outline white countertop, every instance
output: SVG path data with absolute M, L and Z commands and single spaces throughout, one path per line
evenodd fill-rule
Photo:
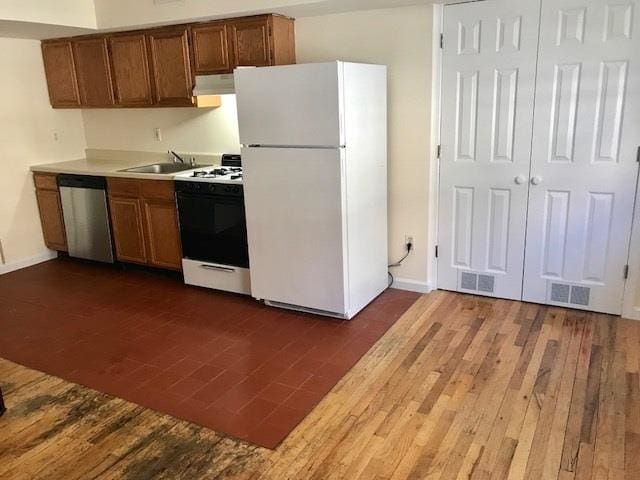
M 176 173 L 159 174 L 127 172 L 121 170 L 169 161 L 167 154 L 161 154 L 142 152 L 124 152 L 86 151 L 93 155 L 89 158 L 85 158 L 74 160 L 31 166 L 31 172 L 88 175 L 96 176 L 130 178 L 164 180 L 173 180 Z M 216 162 L 216 155 L 200 155 L 195 158 L 201 166 L 180 173 L 190 172 L 201 169 L 203 165 L 209 166 L 219 163 L 219 158 Z

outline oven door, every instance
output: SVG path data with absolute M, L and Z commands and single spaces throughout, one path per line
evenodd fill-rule
M 177 196 L 183 255 L 186 259 L 205 261 L 219 264 L 249 268 L 246 222 L 243 196 L 233 196 L 179 192 Z

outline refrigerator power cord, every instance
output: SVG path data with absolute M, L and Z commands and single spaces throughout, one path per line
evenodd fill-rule
M 407 243 L 406 246 L 406 254 L 398 261 L 389 265 L 388 266 L 389 269 L 394 268 L 400 267 L 405 260 L 407 259 L 413 250 L 413 244 L 411 243 Z M 394 281 L 394 277 L 390 270 L 389 272 L 388 270 L 389 281 L 388 288 L 389 288 L 393 285 Z

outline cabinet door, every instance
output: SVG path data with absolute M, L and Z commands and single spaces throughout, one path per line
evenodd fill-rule
M 235 66 L 268 66 L 272 64 L 272 55 L 270 41 L 270 33 L 268 17 L 246 19 L 232 22 L 229 27 L 230 35 L 230 41 L 233 48 Z
M 149 263 L 154 266 L 181 270 L 182 260 L 182 254 L 177 212 L 175 202 L 163 200 L 144 200 L 144 215 L 146 223 L 146 233 L 149 253 L 148 258 Z
M 42 42 L 42 48 L 43 60 L 51 105 L 54 107 L 76 107 L 80 105 L 80 100 L 76 78 L 72 47 L 70 41 L 60 41 L 56 42 Z
M 271 41 L 273 45 L 273 52 L 272 65 L 284 65 L 296 63 L 295 41 L 295 35 L 294 20 L 290 18 L 277 15 L 271 16 Z
M 108 55 L 107 38 L 89 38 L 91 39 L 77 40 L 73 42 L 73 48 L 76 65 L 76 71 L 81 104 L 82 106 L 93 107 L 105 107 L 112 106 L 114 101 Z
M 212 24 L 200 25 L 192 27 L 192 37 L 195 74 L 218 74 L 231 72 L 232 70 L 229 58 L 227 35 L 227 26 L 223 23 L 216 23 Z
M 153 79 L 155 89 L 156 101 L 159 105 L 172 106 L 192 106 L 193 81 L 191 69 L 188 38 L 188 31 L 186 27 L 153 31 L 147 34 L 151 55 Z
M 117 259 L 121 261 L 145 264 L 147 261 L 147 256 L 144 238 L 144 225 L 142 211 L 140 201 L 136 199 L 120 197 L 109 197 L 111 219 L 112 223 Z
M 62 211 L 59 194 L 57 190 L 47 190 L 37 189 L 36 193 L 44 239 L 46 246 L 52 250 L 63 251 L 67 251 L 67 245 Z
M 145 34 L 133 34 L 110 37 L 109 41 L 115 100 L 118 105 L 125 106 L 144 106 L 153 104 L 152 84 L 149 69 L 149 64 Z

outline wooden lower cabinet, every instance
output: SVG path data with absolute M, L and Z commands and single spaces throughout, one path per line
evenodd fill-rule
M 148 262 L 152 265 L 165 268 L 180 269 L 182 262 L 181 240 L 179 235 L 177 210 L 174 202 L 159 200 L 144 200 L 144 216 L 146 223 L 146 229 L 149 249 L 148 254 Z
M 34 183 L 36 187 L 36 195 L 45 245 L 50 249 L 58 251 L 67 251 L 67 244 L 62 207 L 55 174 L 46 174 L 34 173 Z
M 122 261 L 143 264 L 147 264 L 147 257 L 144 236 L 144 223 L 140 200 L 133 198 L 110 197 L 109 200 L 111 220 L 117 260 Z
M 108 178 L 108 188 L 110 211 L 117 259 L 121 261 L 147 265 L 167 269 L 182 270 L 182 252 L 173 182 L 160 180 L 141 180 Z
M 60 251 L 67 251 L 67 244 L 63 217 L 59 193 L 57 191 L 45 190 L 36 190 L 37 199 L 45 244 L 49 249 Z

